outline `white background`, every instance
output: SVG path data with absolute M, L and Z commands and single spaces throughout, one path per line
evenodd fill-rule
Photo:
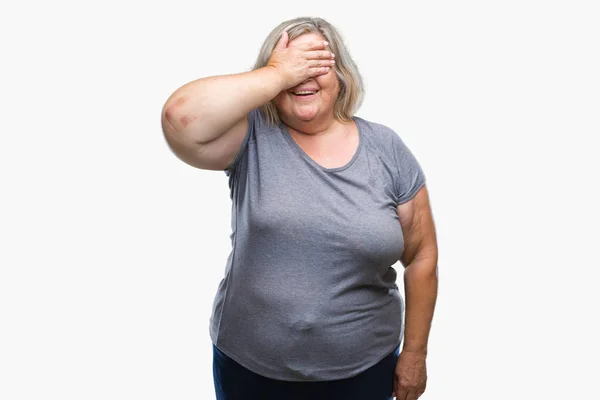
M 597 144 L 600 131 L 600 15 L 597 1 L 458 1 L 365 2 L 355 6 L 345 1 L 296 1 L 207 2 L 178 1 L 22 2 L 0 7 L 1 63 L 0 210 L 0 399 L 214 399 L 208 320 L 213 298 L 230 249 L 230 200 L 225 173 L 195 169 L 178 160 L 168 149 L 160 128 L 160 112 L 166 98 L 182 84 L 201 77 L 249 70 L 268 31 L 284 20 L 302 15 L 323 16 L 339 28 L 365 79 L 367 94 L 358 116 L 391 126 L 405 141 L 425 169 L 438 232 L 440 286 L 428 357 L 429 385 L 422 399 L 598 399 L 598 270 L 599 213 Z

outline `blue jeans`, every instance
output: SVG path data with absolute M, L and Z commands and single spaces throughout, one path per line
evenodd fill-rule
M 294 382 L 275 380 L 252 372 L 230 358 L 213 345 L 213 374 L 216 396 L 217 400 L 392 400 L 395 367 L 399 353 L 399 346 L 391 353 L 378 363 L 356 376 L 342 380 L 310 382 Z

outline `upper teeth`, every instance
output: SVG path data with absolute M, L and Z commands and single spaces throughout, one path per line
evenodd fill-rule
M 298 91 L 294 93 L 296 94 L 312 94 L 317 92 L 315 91 L 303 90 L 305 91 Z

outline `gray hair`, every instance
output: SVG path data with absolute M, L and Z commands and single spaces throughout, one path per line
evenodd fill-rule
M 340 84 L 340 90 L 334 106 L 334 117 L 341 121 L 349 121 L 362 103 L 364 96 L 364 87 L 361 75 L 344 42 L 338 31 L 332 24 L 321 18 L 313 17 L 300 17 L 283 22 L 273 29 L 264 41 L 252 71 L 267 66 L 272 53 L 284 30 L 287 31 L 290 41 L 306 33 L 319 33 L 329 44 L 329 48 L 336 56 L 335 70 Z M 279 124 L 281 121 L 274 103 L 271 101 L 259 108 L 269 124 Z

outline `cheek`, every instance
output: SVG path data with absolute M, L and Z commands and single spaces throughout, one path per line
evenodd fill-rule
M 324 75 L 318 76 L 317 79 L 322 81 L 324 85 L 333 86 L 338 82 L 339 82 L 339 80 L 336 69 L 334 68 Z
M 281 93 L 277 95 L 273 100 L 274 105 L 279 109 L 285 104 L 286 100 L 286 94 L 282 93 Z
M 337 76 L 333 70 L 330 73 L 324 76 L 317 77 L 317 81 L 320 87 L 329 95 L 333 97 L 333 98 L 337 98 L 339 92 L 340 86 Z

